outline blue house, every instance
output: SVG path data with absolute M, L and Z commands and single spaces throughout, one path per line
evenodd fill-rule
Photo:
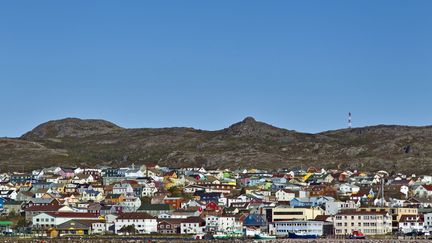
M 272 183 L 277 184 L 286 184 L 288 182 L 286 178 L 282 177 L 273 177 L 275 178 L 271 178 Z
M 266 181 L 266 179 L 262 178 L 250 178 L 248 182 L 247 181 L 247 186 L 250 186 L 251 187 L 264 184 Z
M 243 221 L 243 226 L 248 227 L 265 227 L 267 226 L 267 222 L 266 221 L 261 215 L 257 214 L 249 214 Z
M 327 202 L 336 200 L 334 198 L 330 197 L 320 196 L 322 197 L 309 197 L 295 198 L 290 201 L 290 205 L 294 207 L 313 207 L 326 205 L 324 204 Z
M 199 196 L 201 201 L 203 201 L 207 203 L 212 202 L 218 202 L 220 197 L 222 197 L 222 193 L 216 192 L 212 192 L 208 193 L 203 191 L 198 191 L 193 195 L 198 196 Z
M 3 211 L 5 200 L 4 198 L 0 198 L 0 211 Z
M 290 201 L 290 205 L 293 207 L 311 207 L 316 206 L 315 204 L 316 200 L 315 202 L 314 198 L 304 197 L 306 198 L 295 198 Z

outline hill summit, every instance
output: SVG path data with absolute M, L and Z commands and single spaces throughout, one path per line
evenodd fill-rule
M 58 165 L 69 166 L 92 166 L 96 165 L 119 166 L 134 163 L 157 163 L 161 165 L 174 167 L 185 166 L 204 166 L 208 168 L 304 168 L 308 166 L 331 168 L 346 168 L 362 170 L 382 170 L 421 173 L 432 173 L 432 127 L 389 126 L 383 125 L 331 131 L 314 134 L 303 133 L 280 128 L 258 121 L 251 117 L 247 118 L 224 129 L 213 131 L 207 131 L 190 128 L 149 128 L 127 129 L 105 120 L 69 118 L 43 123 L 19 138 L 11 139 L 0 139 L 0 163 L 2 170 L 10 170 L 14 168 L 24 168 L 28 170 L 44 166 Z

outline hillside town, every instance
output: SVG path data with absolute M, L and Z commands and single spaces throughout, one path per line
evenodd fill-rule
M 0 226 L 2 234 L 7 236 L 60 237 L 112 235 L 125 236 L 153 235 L 161 237 L 180 237 L 199 239 L 255 238 L 260 239 L 291 238 L 364 238 L 381 236 L 392 237 L 428 237 L 432 228 L 432 175 L 407 175 L 382 171 L 374 173 L 344 170 L 328 170 L 321 168 L 295 169 L 280 169 L 275 172 L 255 169 L 224 170 L 200 168 L 169 168 L 151 164 L 137 166 L 132 164 L 123 168 L 77 168 L 57 167 L 45 168 L 27 173 L 0 173 L 0 205 L 1 217 Z

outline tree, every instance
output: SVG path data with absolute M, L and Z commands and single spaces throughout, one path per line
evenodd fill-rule
M 134 226 L 135 225 L 126 225 L 128 226 L 123 226 L 119 231 L 119 232 L 129 234 L 127 235 L 131 234 L 135 234 L 137 231 Z

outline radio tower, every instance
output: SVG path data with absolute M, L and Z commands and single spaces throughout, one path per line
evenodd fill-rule
M 352 117 L 351 112 L 349 112 L 348 117 L 348 128 L 352 128 Z

